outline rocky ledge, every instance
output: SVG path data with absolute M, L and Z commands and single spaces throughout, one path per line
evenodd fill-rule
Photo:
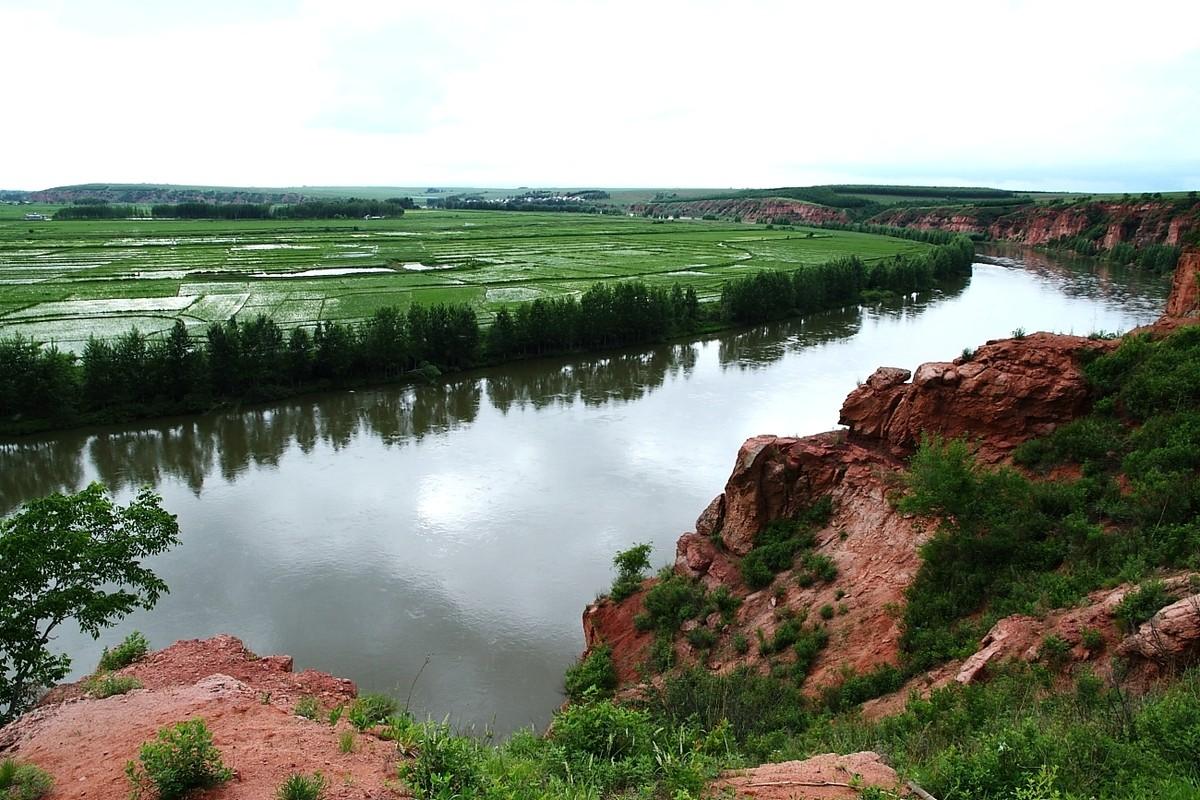
M 159 729 L 196 717 L 204 718 L 225 763 L 235 774 L 231 781 L 204 793 L 204 797 L 273 800 L 279 786 L 290 773 L 320 771 L 329 778 L 329 798 L 375 798 L 396 796 L 395 745 L 368 735 L 356 735 L 353 752 L 340 752 L 339 736 L 352 729 L 344 719 L 335 726 L 294 715 L 298 699 L 312 695 L 324 710 L 352 702 L 357 693 L 353 682 L 311 670 L 293 673 L 290 656 L 257 657 L 233 636 L 222 635 L 206 640 L 181 641 L 116 672 L 139 679 L 143 687 L 101 700 L 88 695 L 83 683 L 57 687 L 38 708 L 0 729 L 0 755 L 36 764 L 54 777 L 53 799 L 127 800 L 131 789 L 123 771 L 126 761 L 137 758 L 140 744 L 153 739 Z

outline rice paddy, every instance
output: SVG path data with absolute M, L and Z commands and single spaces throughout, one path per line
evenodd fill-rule
M 853 253 L 866 261 L 925 248 L 926 244 L 858 233 L 690 220 L 663 221 L 615 216 L 420 210 L 395 219 L 319 221 L 198 221 L 148 220 L 31 222 L 0 217 L 0 335 L 22 334 L 79 352 L 90 335 L 113 338 L 135 325 L 146 334 L 166 330 L 179 318 L 197 335 L 211 322 L 267 314 L 285 327 L 365 318 L 382 306 L 440 302 L 471 303 L 485 323 L 501 305 L 581 292 L 596 281 L 636 278 L 651 284 L 693 286 L 703 300 L 716 297 L 724 280 L 745 272 L 796 268 Z

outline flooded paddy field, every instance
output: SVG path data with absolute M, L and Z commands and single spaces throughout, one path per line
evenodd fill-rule
M 147 334 L 167 330 L 179 318 L 198 335 L 209 323 L 264 314 L 286 327 L 366 318 L 380 307 L 438 303 L 471 303 L 485 323 L 499 307 L 516 302 L 580 293 L 597 281 L 634 278 L 658 285 L 693 286 L 703 300 L 716 298 L 724 279 L 766 269 L 791 269 L 851 254 L 870 260 L 923 249 L 926 244 L 860 233 L 690 220 L 658 221 L 642 218 L 587 215 L 417 210 L 392 219 L 307 221 L 277 220 L 181 220 L 29 221 L 0 218 L 0 335 L 22 334 L 79 352 L 89 336 L 116 337 L 134 325 Z

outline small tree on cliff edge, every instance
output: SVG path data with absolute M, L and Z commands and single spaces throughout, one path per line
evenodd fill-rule
M 27 503 L 19 512 L 0 522 L 0 724 L 18 715 L 34 701 L 40 689 L 63 679 L 70 669 L 70 658 L 50 653 L 48 646 L 56 627 L 71 618 L 92 637 L 137 608 L 151 609 L 167 585 L 140 562 L 178 543 L 178 526 L 174 516 L 160 508 L 161 497 L 144 488 L 128 506 L 115 506 L 96 482 L 74 495 L 55 494 Z

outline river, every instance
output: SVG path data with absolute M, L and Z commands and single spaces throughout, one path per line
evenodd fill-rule
M 844 395 L 880 365 L 914 368 L 1019 329 L 1080 333 L 1124 330 L 1156 319 L 1165 301 L 1166 284 L 1086 260 L 1064 260 L 1016 248 L 990 248 L 963 287 L 890 305 L 852 308 L 693 342 L 606 355 L 528 362 L 459 376 L 443 384 L 318 395 L 240 411 L 57 434 L 0 446 L 0 513 L 9 513 L 27 499 L 100 481 L 126 502 L 140 485 L 153 485 L 179 520 L 183 543 L 151 564 L 172 589 L 153 611 L 135 613 L 95 642 L 68 625 L 53 644 L 73 657 L 76 677 L 91 670 L 102 648 L 137 628 L 158 648 L 180 639 L 232 632 L 258 653 L 290 653 L 299 668 L 311 667 L 354 679 L 361 688 L 412 697 L 412 711 L 503 734 L 521 726 L 543 726 L 561 700 L 561 675 L 582 648 L 581 611 L 611 580 L 611 556 L 634 542 L 652 542 L 656 565 L 673 560 L 675 540 L 723 487 L 739 444 L 754 433 L 807 434 L 834 428 Z

